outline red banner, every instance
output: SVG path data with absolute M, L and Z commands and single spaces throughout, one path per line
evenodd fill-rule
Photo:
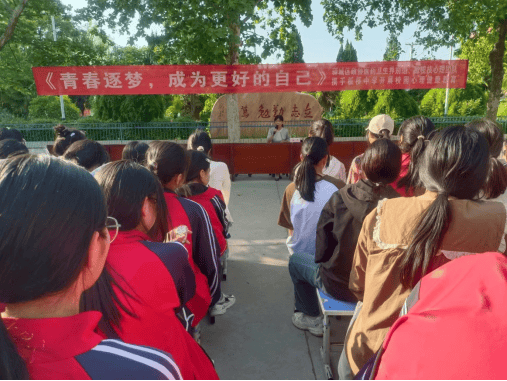
M 372 89 L 404 89 L 465 88 L 468 70 L 468 60 L 450 60 L 448 61 L 392 61 L 365 63 L 286 64 L 272 65 L 179 65 L 157 66 L 93 66 L 71 67 L 34 67 L 33 71 L 38 95 L 117 95 L 140 94 L 194 94 L 217 93 L 252 93 L 275 92 L 317 91 L 367 90 Z

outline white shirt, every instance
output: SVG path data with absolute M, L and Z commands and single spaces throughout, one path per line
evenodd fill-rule
M 347 179 L 345 167 L 343 163 L 342 163 L 337 159 L 333 156 L 330 156 L 330 162 L 328 167 L 323 169 L 323 174 L 326 175 L 339 179 L 346 183 Z
M 221 191 L 223 195 L 226 205 L 226 214 L 228 221 L 232 223 L 233 221 L 232 217 L 228 208 L 228 206 L 230 199 L 231 186 L 230 173 L 227 164 L 223 162 L 210 161 L 210 175 L 209 186 L 216 189 Z
M 316 245 L 316 234 L 317 226 L 322 210 L 331 197 L 338 189 L 335 185 L 325 180 L 315 182 L 314 202 L 309 202 L 303 199 L 298 191 L 296 190 L 290 202 L 290 214 L 292 226 L 294 227 L 293 235 L 288 238 L 286 243 L 291 256 L 295 252 L 315 255 Z

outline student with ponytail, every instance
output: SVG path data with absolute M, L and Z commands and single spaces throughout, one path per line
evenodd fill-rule
M 228 221 L 226 215 L 226 205 L 222 193 L 218 190 L 208 186 L 210 177 L 210 160 L 204 152 L 200 151 L 187 151 L 189 158 L 189 167 L 186 176 L 186 183 L 185 187 L 187 191 L 186 198 L 195 202 L 202 206 L 208 215 L 220 248 L 220 257 L 228 255 L 228 248 L 226 238 L 228 234 Z M 231 295 L 222 294 L 220 300 L 210 309 L 210 316 L 223 315 L 227 309 L 235 303 L 235 297 Z
M 369 145 L 379 139 L 390 139 L 395 127 L 394 122 L 390 116 L 384 114 L 380 114 L 371 119 L 367 128 L 366 129 L 366 137 Z M 365 178 L 362 169 L 361 162 L 363 155 L 363 153 L 353 159 L 347 180 L 347 184 L 353 184 Z
M 165 237 L 168 231 L 167 222 L 167 209 L 162 187 L 157 178 L 144 167 L 130 160 L 121 160 L 104 166 L 94 175 L 105 195 L 109 214 L 121 224 L 117 237 L 110 247 L 107 263 L 115 280 L 116 298 L 133 311 L 129 314 L 120 309 L 121 316 L 119 324 L 112 332 L 103 332 L 108 337 L 119 337 L 126 342 L 139 345 L 147 345 L 172 353 L 181 370 L 184 379 L 216 379 L 217 375 L 211 362 L 202 349 L 186 330 L 190 328 L 193 316 L 186 305 L 195 295 L 195 276 L 189 263 L 187 251 L 180 242 L 156 243 L 157 237 Z M 108 301 L 104 301 L 101 306 L 114 302 L 112 298 Z M 121 290 L 128 290 L 133 297 L 124 294 Z M 92 296 L 85 295 L 85 303 Z
M 373 143 L 365 152 L 362 160 L 363 170 L 368 179 L 361 179 L 358 183 L 345 186 L 333 194 L 322 210 L 316 229 L 316 251 L 314 257 L 304 253 L 295 252 L 289 259 L 289 271 L 294 285 L 295 297 L 295 312 L 293 318 L 294 325 L 300 329 L 307 330 L 314 334 L 321 333 L 321 327 L 315 327 L 315 321 L 320 312 L 315 288 L 321 289 L 336 299 L 351 302 L 357 302 L 356 297 L 350 292 L 348 285 L 354 252 L 363 221 L 367 214 L 374 209 L 381 198 L 391 198 L 400 196 L 388 185 L 398 175 L 401 164 L 401 153 L 398 147 L 390 140 L 382 139 Z
M 61 124 L 54 127 L 56 138 L 52 150 L 53 155 L 58 156 L 62 156 L 72 143 L 76 142 L 80 140 L 85 140 L 86 136 L 85 132 L 77 129 L 67 127 Z
M 320 119 L 322 120 L 315 121 L 312 125 L 309 132 L 310 137 L 314 136 L 323 138 L 326 142 L 329 148 L 332 144 L 334 140 L 334 134 L 333 127 L 330 121 L 326 119 Z M 344 164 L 334 157 L 330 155 L 329 163 L 326 166 L 323 171 L 323 174 L 333 177 L 346 182 L 347 178 L 346 171 Z
M 176 190 L 184 184 L 188 167 L 188 158 L 183 148 L 176 143 L 164 141 L 151 142 L 146 155 L 146 167 L 158 177 L 164 189 L 164 197 L 168 208 L 167 219 L 170 230 L 182 225 L 186 226 L 188 230 L 188 242 L 184 245 L 189 254 L 189 261 L 193 269 L 196 280 L 196 295 L 186 304 L 195 316 L 192 324 L 194 328 L 206 314 L 210 306 L 215 305 L 221 299 L 220 258 L 220 248 L 208 215 L 202 206 L 192 201 L 177 195 Z
M 0 303 L 4 304 L 0 326 L 0 379 L 132 379 L 181 379 L 179 368 L 169 354 L 156 349 L 126 344 L 119 340 L 104 340 L 96 331 L 102 314 L 94 311 L 80 313 L 80 299 L 83 292 L 93 286 L 103 270 L 110 244 L 110 236 L 106 228 L 113 228 L 118 225 L 115 219 L 108 217 L 103 194 L 98 184 L 87 171 L 63 160 L 49 157 L 24 155 L 5 160 L 0 163 Z
M 349 284 L 349 288 L 362 303 L 362 307 L 348 332 L 344 351 L 340 359 L 339 367 L 340 379 L 346 379 L 357 373 L 379 348 L 389 328 L 396 320 L 404 301 L 421 277 L 453 259 L 466 255 L 491 251 L 505 252 L 506 210 L 501 203 L 477 200 L 487 178 L 490 159 L 487 141 L 476 129 L 462 126 L 453 126 L 437 132 L 426 149 L 419 170 L 419 175 L 426 192 L 419 197 L 399 198 L 380 201 L 377 207 L 365 219 L 357 244 Z
M 400 139 L 399 143 L 402 154 L 402 168 L 398 179 L 390 185 L 400 194 L 405 197 L 410 197 L 414 195 L 414 192 L 423 193 L 424 191 L 420 182 L 418 171 L 418 166 L 425 148 L 429 140 L 435 131 L 435 126 L 428 118 L 421 116 L 415 116 L 404 121 L 400 127 L 398 135 Z
M 501 155 L 504 143 L 503 133 L 497 123 L 487 118 L 482 118 L 473 121 L 467 124 L 468 127 L 476 128 L 486 139 L 489 145 L 490 161 L 487 179 L 483 190 L 484 198 L 501 202 L 505 205 L 507 205 L 507 170 L 499 159 Z

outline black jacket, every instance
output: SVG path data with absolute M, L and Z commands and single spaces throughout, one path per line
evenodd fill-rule
M 315 263 L 320 263 L 320 273 L 324 287 L 329 294 L 337 299 L 349 301 L 357 301 L 349 289 L 349 279 L 355 250 L 364 219 L 377 205 L 379 200 L 385 198 L 395 198 L 401 196 L 390 186 L 381 189 L 380 193 L 375 194 L 373 190 L 373 183 L 369 180 L 361 180 L 355 184 L 348 185 L 334 193 L 323 209 L 317 227 Z

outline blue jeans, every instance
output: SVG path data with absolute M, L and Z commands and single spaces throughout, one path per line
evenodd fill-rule
M 294 285 L 295 303 L 295 310 L 310 316 L 314 317 L 320 314 L 318 299 L 316 293 L 316 288 L 324 289 L 322 283 L 320 276 L 320 266 L 314 262 L 314 254 L 295 253 L 290 257 L 289 264 L 289 272 Z

